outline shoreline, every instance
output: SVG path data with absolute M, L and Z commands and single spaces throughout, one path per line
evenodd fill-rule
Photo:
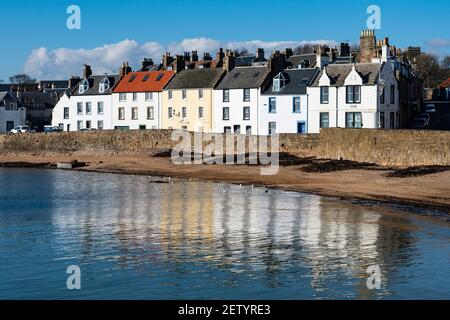
M 417 176 L 407 177 L 387 177 L 386 174 L 392 172 L 393 168 L 373 167 L 360 167 L 352 163 L 348 168 L 327 172 L 305 172 L 305 165 L 280 166 L 278 174 L 271 176 L 259 176 L 260 166 L 236 165 L 186 165 L 178 166 L 171 163 L 170 158 L 164 157 L 153 157 L 145 155 L 94 155 L 78 154 L 74 155 L 55 156 L 21 155 L 10 156 L 0 155 L 0 168 L 39 168 L 56 169 L 56 164 L 60 162 L 70 162 L 77 160 L 87 165 L 75 168 L 69 171 L 77 171 L 148 176 L 167 178 L 184 179 L 194 181 L 204 181 L 236 184 L 312 194 L 340 199 L 346 201 L 364 201 L 392 205 L 411 206 L 415 208 L 437 211 L 436 216 L 450 217 L 450 171 L 444 171 Z

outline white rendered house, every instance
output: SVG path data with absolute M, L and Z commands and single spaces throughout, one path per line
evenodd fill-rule
M 261 89 L 269 79 L 270 71 L 267 66 L 251 66 L 249 67 L 237 67 L 228 72 L 227 74 L 214 91 L 213 104 L 213 117 L 214 121 L 213 128 L 213 132 L 222 133 L 251 134 L 256 135 L 260 134 L 258 128 L 258 116 L 261 93 Z
M 142 71 L 128 73 L 118 84 L 114 89 L 112 95 L 112 128 L 124 130 L 153 129 L 158 129 L 162 128 L 161 121 L 162 95 L 162 91 L 175 74 L 173 71 Z
M 281 72 L 276 75 L 264 91 L 263 91 L 259 100 L 258 123 L 258 135 L 267 135 L 279 133 L 308 133 L 308 101 L 307 88 L 319 73 L 319 69 L 315 68 L 308 68 L 304 69 L 288 69 Z
M 112 89 L 117 83 L 119 79 L 119 75 L 110 75 L 92 76 L 88 75 L 73 89 L 72 93 L 65 93 L 57 104 L 53 110 L 52 119 L 52 125 L 61 127 L 65 131 L 79 131 L 83 129 L 108 130 L 113 129 L 112 122 L 112 102 L 111 93 Z
M 19 101 L 12 93 L 8 92 L 0 92 L 0 132 L 4 133 L 9 132 L 16 127 L 25 125 L 26 121 L 26 108 L 24 108 L 19 105 Z
M 319 133 L 321 128 L 335 127 L 348 128 L 381 128 L 392 129 L 399 128 L 399 94 L 397 81 L 390 63 L 380 61 L 372 63 L 346 64 L 333 64 L 325 67 L 307 91 L 309 96 L 309 114 L 308 127 L 310 133 Z

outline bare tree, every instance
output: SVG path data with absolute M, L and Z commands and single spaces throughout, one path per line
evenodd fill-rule
M 247 56 L 251 54 L 248 49 L 244 48 L 241 48 L 234 51 L 236 52 L 238 56 Z
M 36 83 L 36 79 L 31 78 L 29 75 L 25 74 L 18 74 L 11 76 L 9 79 L 12 84 L 29 84 Z
M 310 54 L 314 53 L 314 49 L 315 49 L 313 44 L 305 43 L 307 44 L 302 44 L 294 48 L 293 51 L 294 55 L 306 54 Z
M 444 69 L 450 69 L 450 56 L 448 55 L 444 57 L 441 62 L 441 67 Z
M 441 68 L 439 64 L 439 59 L 436 55 L 432 54 L 423 53 L 416 57 L 416 70 L 420 78 L 424 80 L 428 88 L 435 87 L 437 81 L 434 80 L 439 76 Z

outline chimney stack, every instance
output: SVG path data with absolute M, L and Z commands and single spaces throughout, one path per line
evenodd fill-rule
M 205 52 L 203 58 L 204 61 L 208 61 L 212 60 L 212 59 L 211 55 L 207 52 Z
M 360 62 L 363 63 L 370 63 L 374 57 L 375 51 L 376 39 L 374 30 L 364 30 L 361 32 L 360 41 Z
M 149 67 L 153 66 L 154 64 L 152 59 L 150 58 L 144 58 L 141 63 L 141 71 L 149 71 Z
M 125 76 L 129 73 L 133 71 L 132 70 L 131 67 L 130 67 L 128 62 L 123 62 L 123 63 L 120 69 L 119 70 L 119 74 L 121 78 Z
M 199 59 L 197 51 L 192 51 L 191 56 L 191 62 L 197 62 Z
M 225 56 L 223 49 L 224 48 L 220 48 L 216 55 L 216 60 L 218 61 L 222 61 Z
M 293 57 L 293 52 L 292 48 L 286 48 L 285 50 L 285 54 L 287 59 L 291 57 L 292 55 Z
M 265 59 L 265 53 L 263 48 L 258 48 L 256 53 L 256 57 L 255 62 L 257 62 L 264 61 Z
M 167 52 L 163 55 L 162 62 L 163 68 L 167 68 L 166 69 L 170 67 L 170 65 L 173 61 L 174 60 L 171 56 L 169 52 Z
M 185 56 L 181 55 L 177 55 L 175 59 L 174 68 L 174 72 L 177 73 L 178 73 L 185 69 L 186 65 L 186 63 Z
M 227 50 L 223 63 L 223 68 L 227 73 L 231 71 L 231 70 L 235 68 L 235 54 L 233 51 L 229 50 Z
M 84 64 L 83 69 L 83 78 L 89 78 L 92 74 L 92 70 L 90 65 Z
M 275 51 L 272 55 L 269 62 L 269 68 L 271 72 L 272 75 L 275 75 L 282 71 L 282 70 L 286 68 L 286 56 L 285 54 L 280 52 L 281 51 Z
M 350 47 L 348 43 L 341 43 L 340 45 L 339 56 L 342 57 L 349 57 L 350 55 Z

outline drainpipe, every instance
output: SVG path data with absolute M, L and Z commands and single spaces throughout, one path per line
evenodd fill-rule
M 339 86 L 336 86 L 336 123 L 335 127 L 338 128 L 338 92 Z
M 306 100 L 307 104 L 306 109 L 306 134 L 310 133 L 309 132 L 309 95 L 307 92 L 306 97 L 307 99 Z

